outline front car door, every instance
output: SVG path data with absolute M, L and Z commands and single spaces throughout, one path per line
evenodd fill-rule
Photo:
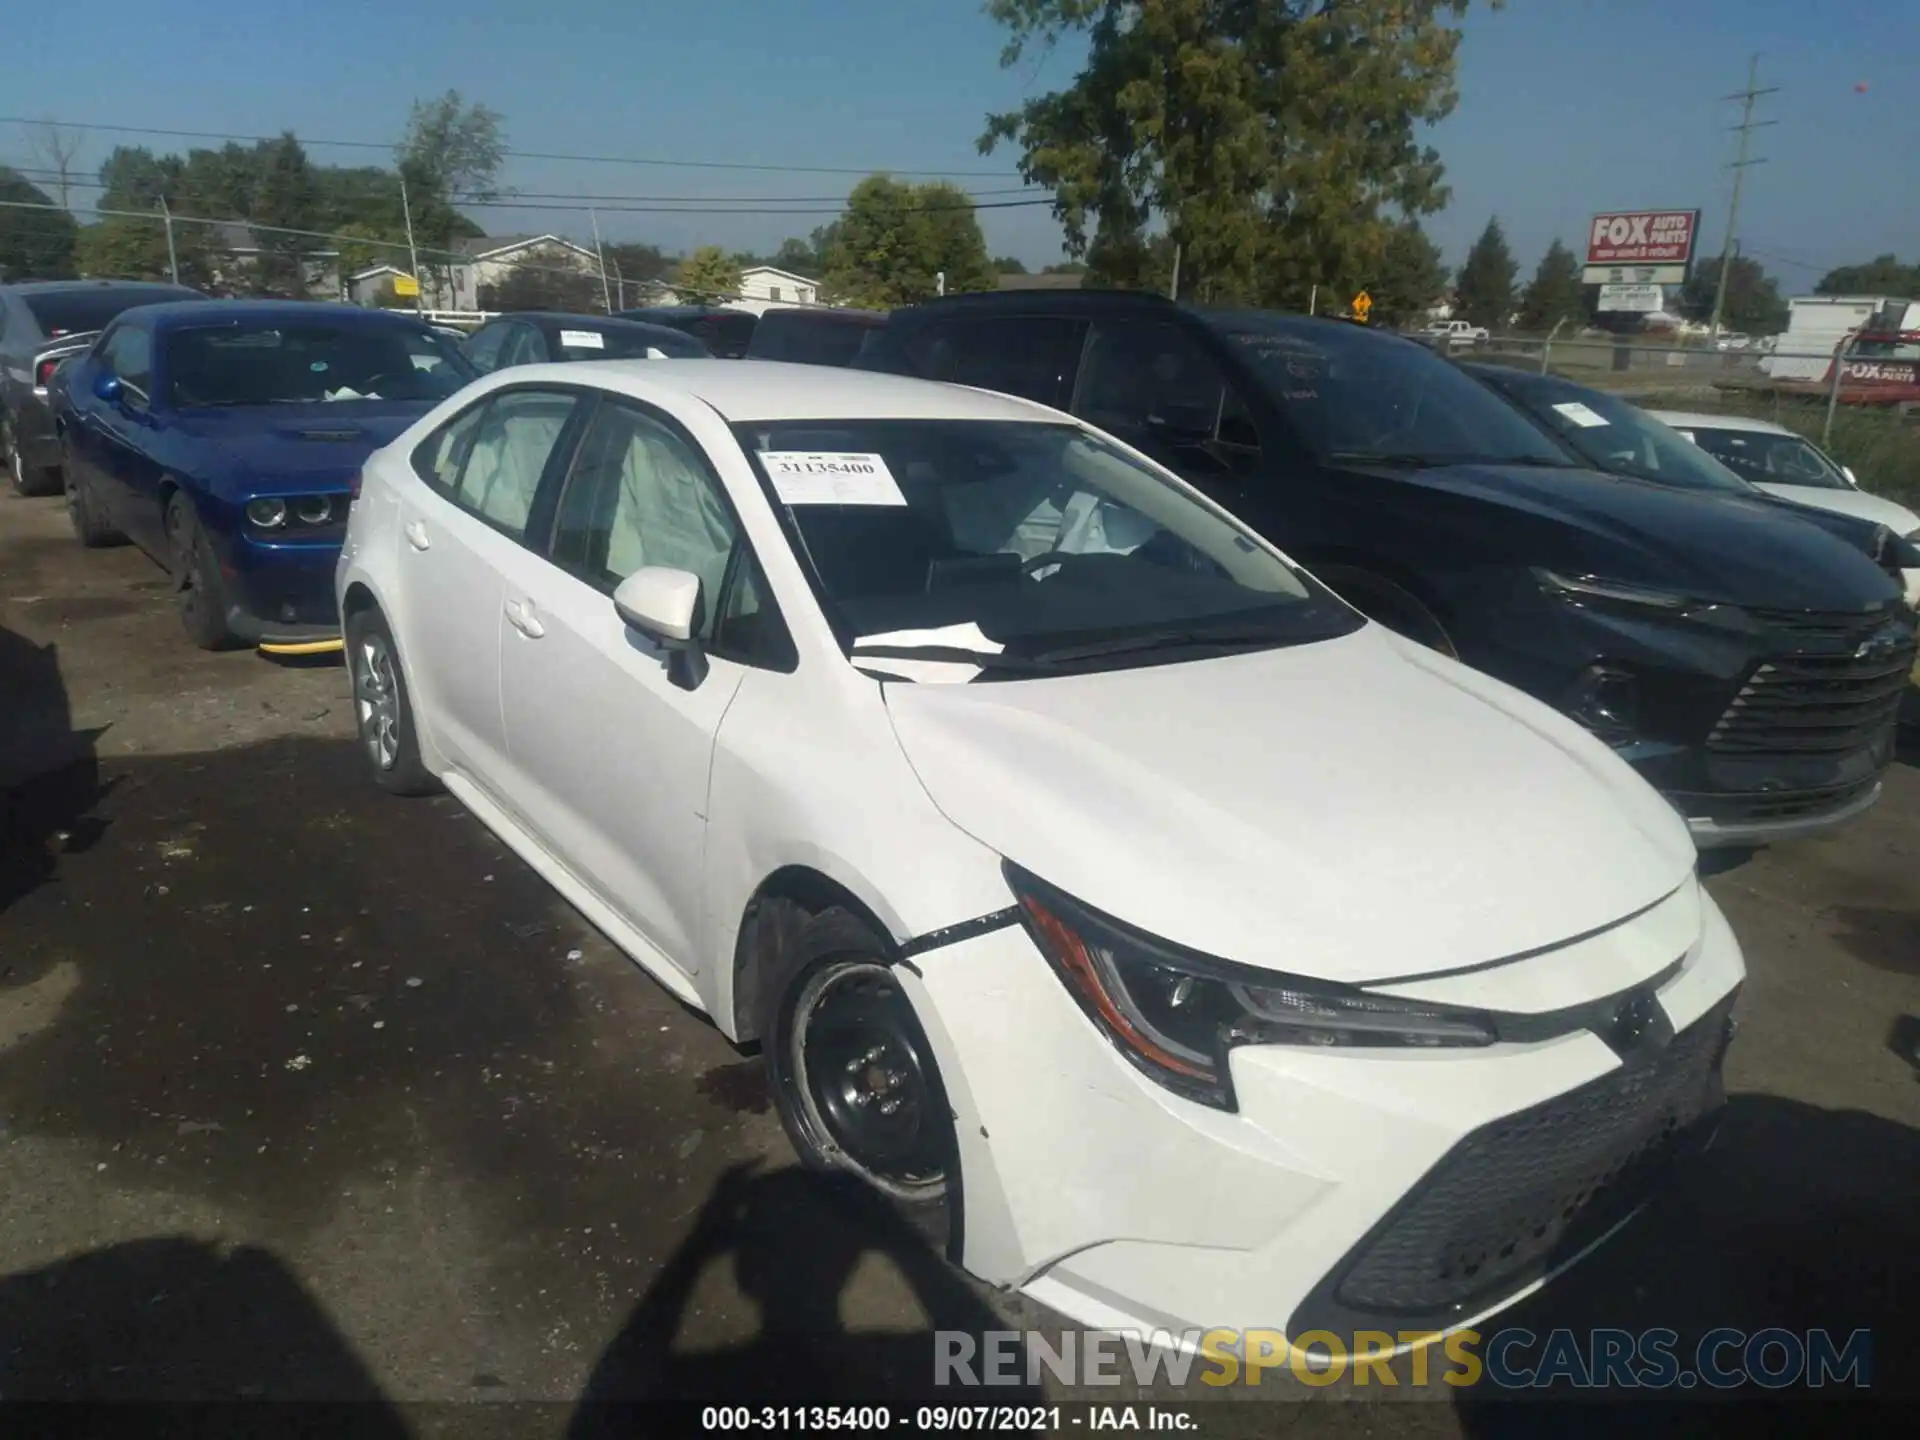
M 155 436 L 153 384 L 154 334 L 147 326 L 131 318 L 120 320 L 102 340 L 95 365 L 121 382 L 118 400 L 103 402 L 88 392 L 92 491 L 121 530 L 150 554 L 164 554 L 164 518 L 157 500 L 161 471 L 151 452 Z
M 578 397 L 572 391 L 516 387 L 498 390 L 456 415 L 415 449 L 412 468 L 419 483 L 401 489 L 397 574 L 420 720 L 437 749 L 479 786 L 493 792 L 507 759 L 500 699 L 500 634 L 505 575 L 524 550 L 542 475 L 566 440 Z
M 513 806 L 576 875 L 684 973 L 696 974 L 703 949 L 707 786 L 715 737 L 739 686 L 752 668 L 783 668 L 791 647 L 714 469 L 689 428 L 665 412 L 624 397 L 603 396 L 581 439 L 558 502 L 550 560 L 522 552 L 508 578 L 501 664 Z M 644 564 L 688 570 L 700 578 L 706 672 L 696 683 L 670 673 L 668 653 L 625 626 L 609 598 L 619 582 Z M 713 443 L 733 443 L 715 419 Z

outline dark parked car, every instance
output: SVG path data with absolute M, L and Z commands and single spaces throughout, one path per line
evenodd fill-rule
M 758 317 L 750 312 L 723 307 L 693 306 L 674 306 L 624 310 L 618 313 L 620 318 L 669 327 L 696 336 L 717 358 L 738 359 L 745 357 L 758 322 Z
M 782 307 L 768 310 L 760 316 L 744 358 L 848 367 L 886 325 L 887 317 L 883 312 L 831 307 Z
M 517 312 L 487 321 L 462 346 L 469 360 L 483 373 L 519 365 L 586 360 L 665 358 L 707 358 L 712 354 L 703 342 L 681 330 L 614 317 L 540 312 Z
M 339 647 L 332 581 L 353 492 L 365 457 L 476 375 L 454 343 L 405 314 L 328 304 L 230 301 L 147 306 L 121 314 L 86 356 L 69 362 L 60 376 L 57 417 L 69 508 L 78 539 L 89 547 L 128 537 L 166 567 L 178 587 L 182 619 L 192 640 L 209 649 L 243 642 L 286 653 Z
M 1576 461 L 1611 474 L 1650 483 L 1719 494 L 1738 503 L 1767 507 L 1824 529 L 1871 558 L 1914 598 L 1907 575 L 1920 569 L 1920 547 L 1880 522 L 1775 497 L 1736 473 L 1703 448 L 1628 400 L 1555 376 L 1482 361 L 1461 366 L 1509 400 Z
M 59 490 L 59 458 L 47 392 L 49 378 L 62 360 L 89 347 L 99 331 L 129 307 L 203 297 L 196 291 L 175 285 L 111 280 L 103 281 L 43 281 L 0 286 L 0 445 L 14 490 L 23 495 L 53 494 Z
M 1703 846 L 1759 843 L 1828 828 L 1871 806 L 1892 753 L 1895 706 L 1915 648 L 1914 619 L 1889 575 L 1844 541 L 1771 508 L 1728 506 L 1720 496 L 1628 482 L 1579 465 L 1492 390 L 1421 345 L 1346 322 L 1249 311 L 1201 312 L 1144 294 L 1017 292 L 948 298 L 895 312 L 861 366 L 992 388 L 1072 411 L 1158 459 L 1263 531 L 1372 618 L 1537 696 L 1581 721 L 1670 798 Z

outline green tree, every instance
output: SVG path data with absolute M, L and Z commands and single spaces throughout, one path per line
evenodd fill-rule
M 405 135 L 394 153 L 411 211 L 415 239 L 423 256 L 423 283 L 451 288 L 445 258 L 458 238 L 483 232 L 456 209 L 460 202 L 492 200 L 500 193 L 498 177 L 507 155 L 500 114 L 483 104 L 465 102 L 457 90 L 450 90 L 434 100 L 413 102 Z
M 1387 328 L 1405 328 L 1418 322 L 1426 311 L 1445 291 L 1448 277 L 1441 253 L 1416 220 L 1407 219 L 1394 226 L 1385 237 L 1381 261 L 1363 285 L 1373 302 L 1368 323 Z
M 1456 316 L 1474 325 L 1497 331 L 1506 328 L 1515 306 L 1515 284 L 1518 268 L 1497 217 L 1492 217 L 1471 248 L 1456 280 Z
M 997 256 L 992 259 L 990 263 L 996 274 L 1024 275 L 1029 273 L 1028 269 L 1022 261 L 1012 256 Z
M 943 274 L 946 293 L 992 289 L 997 282 L 969 195 L 944 181 L 917 185 L 876 174 L 853 188 L 826 255 L 825 285 L 849 304 L 886 309 L 939 294 Z
M 260 228 L 254 231 L 259 250 L 251 278 L 258 293 L 303 299 L 308 297 L 307 260 L 314 251 L 331 246 L 309 234 L 287 233 L 295 231 L 317 232 L 322 219 L 319 188 L 303 147 L 291 131 L 276 140 L 262 143 L 255 155 L 255 183 L 247 218 Z
M 1838 267 L 1828 272 L 1814 285 L 1815 292 L 1824 295 L 1858 295 L 1883 296 L 1912 299 L 1920 298 L 1920 264 L 1907 265 L 1891 254 L 1883 254 L 1868 262 Z
M 1421 143 L 1422 131 L 1454 109 L 1458 26 L 1468 0 L 989 0 L 988 12 L 1010 31 L 1002 65 L 1013 65 L 1029 47 L 1085 35 L 1088 59 L 1070 85 L 989 120 L 979 148 L 1017 145 L 1023 178 L 1050 189 L 1070 252 L 1109 284 L 1149 281 L 1155 252 L 1146 236 L 1162 231 L 1181 248 L 1181 295 L 1212 301 L 1248 301 L 1305 308 L 1312 284 L 1365 273 L 1382 261 L 1395 214 L 1416 217 L 1437 211 L 1447 200 L 1438 153 Z
M 716 244 L 699 247 L 680 263 L 672 286 L 684 300 L 707 304 L 722 303 L 739 296 L 742 281 L 741 268 L 737 260 Z
M 604 307 L 599 275 L 568 266 L 554 257 L 537 254 L 514 266 L 500 282 L 480 287 L 478 297 L 481 310 L 505 312 L 539 310 L 578 314 L 598 314 Z
M 78 228 L 71 215 L 44 192 L 8 167 L 0 167 L 0 201 L 12 202 L 0 208 L 0 280 L 71 278 L 75 273 Z
M 1722 329 L 1753 335 L 1775 335 L 1786 327 L 1789 311 L 1775 281 L 1758 261 L 1746 256 L 1734 255 L 1729 266 L 1726 301 L 1721 312 Z M 1696 264 L 1677 301 L 1681 315 L 1700 322 L 1711 321 L 1721 268 L 1716 259 Z
M 1529 330 L 1550 331 L 1560 322 L 1574 323 L 1583 321 L 1588 313 L 1581 266 L 1576 256 L 1556 237 L 1541 260 L 1535 274 L 1521 295 L 1521 327 Z

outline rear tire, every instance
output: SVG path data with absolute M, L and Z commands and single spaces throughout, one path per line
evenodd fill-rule
M 0 430 L 5 434 L 0 441 L 11 486 L 15 493 L 24 497 L 38 497 L 60 493 L 60 483 L 57 473 L 43 467 L 28 465 L 20 449 L 14 423 L 11 419 L 0 420 Z
M 1385 628 L 1456 660 L 1460 655 L 1443 623 L 1424 602 L 1401 585 L 1373 572 L 1343 565 L 1308 566 L 1309 570 L 1353 607 Z
M 930 1044 L 898 979 L 884 941 L 846 908 L 833 907 L 811 916 L 787 900 L 768 901 L 757 921 L 772 972 L 761 975 L 759 991 L 764 1008 L 760 1033 L 772 1093 L 784 1127 L 802 1162 L 811 1169 L 849 1173 L 890 1199 L 915 1229 L 943 1251 L 953 1232 L 951 1177 L 958 1173 L 952 1115 Z
M 124 543 L 126 538 L 105 519 L 68 453 L 63 450 L 62 486 L 69 519 L 77 540 L 83 547 L 91 549 L 104 548 Z
M 404 675 L 390 629 L 378 609 L 357 611 L 347 622 L 344 637 L 359 739 L 374 782 L 389 793 L 412 797 L 436 792 L 440 787 L 421 759 L 417 729 Z

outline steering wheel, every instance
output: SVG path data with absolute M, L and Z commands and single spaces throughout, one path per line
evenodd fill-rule
M 1037 580 L 1041 578 L 1040 572 L 1049 568 L 1061 566 L 1067 561 L 1076 557 L 1069 552 L 1055 549 L 1044 552 L 1021 562 L 1020 573 L 1027 578 Z
M 382 398 L 398 398 L 396 397 L 381 397 L 382 386 L 387 382 L 411 379 L 410 372 L 393 371 L 383 372 L 365 377 L 362 387 L 354 387 L 362 393 Z

